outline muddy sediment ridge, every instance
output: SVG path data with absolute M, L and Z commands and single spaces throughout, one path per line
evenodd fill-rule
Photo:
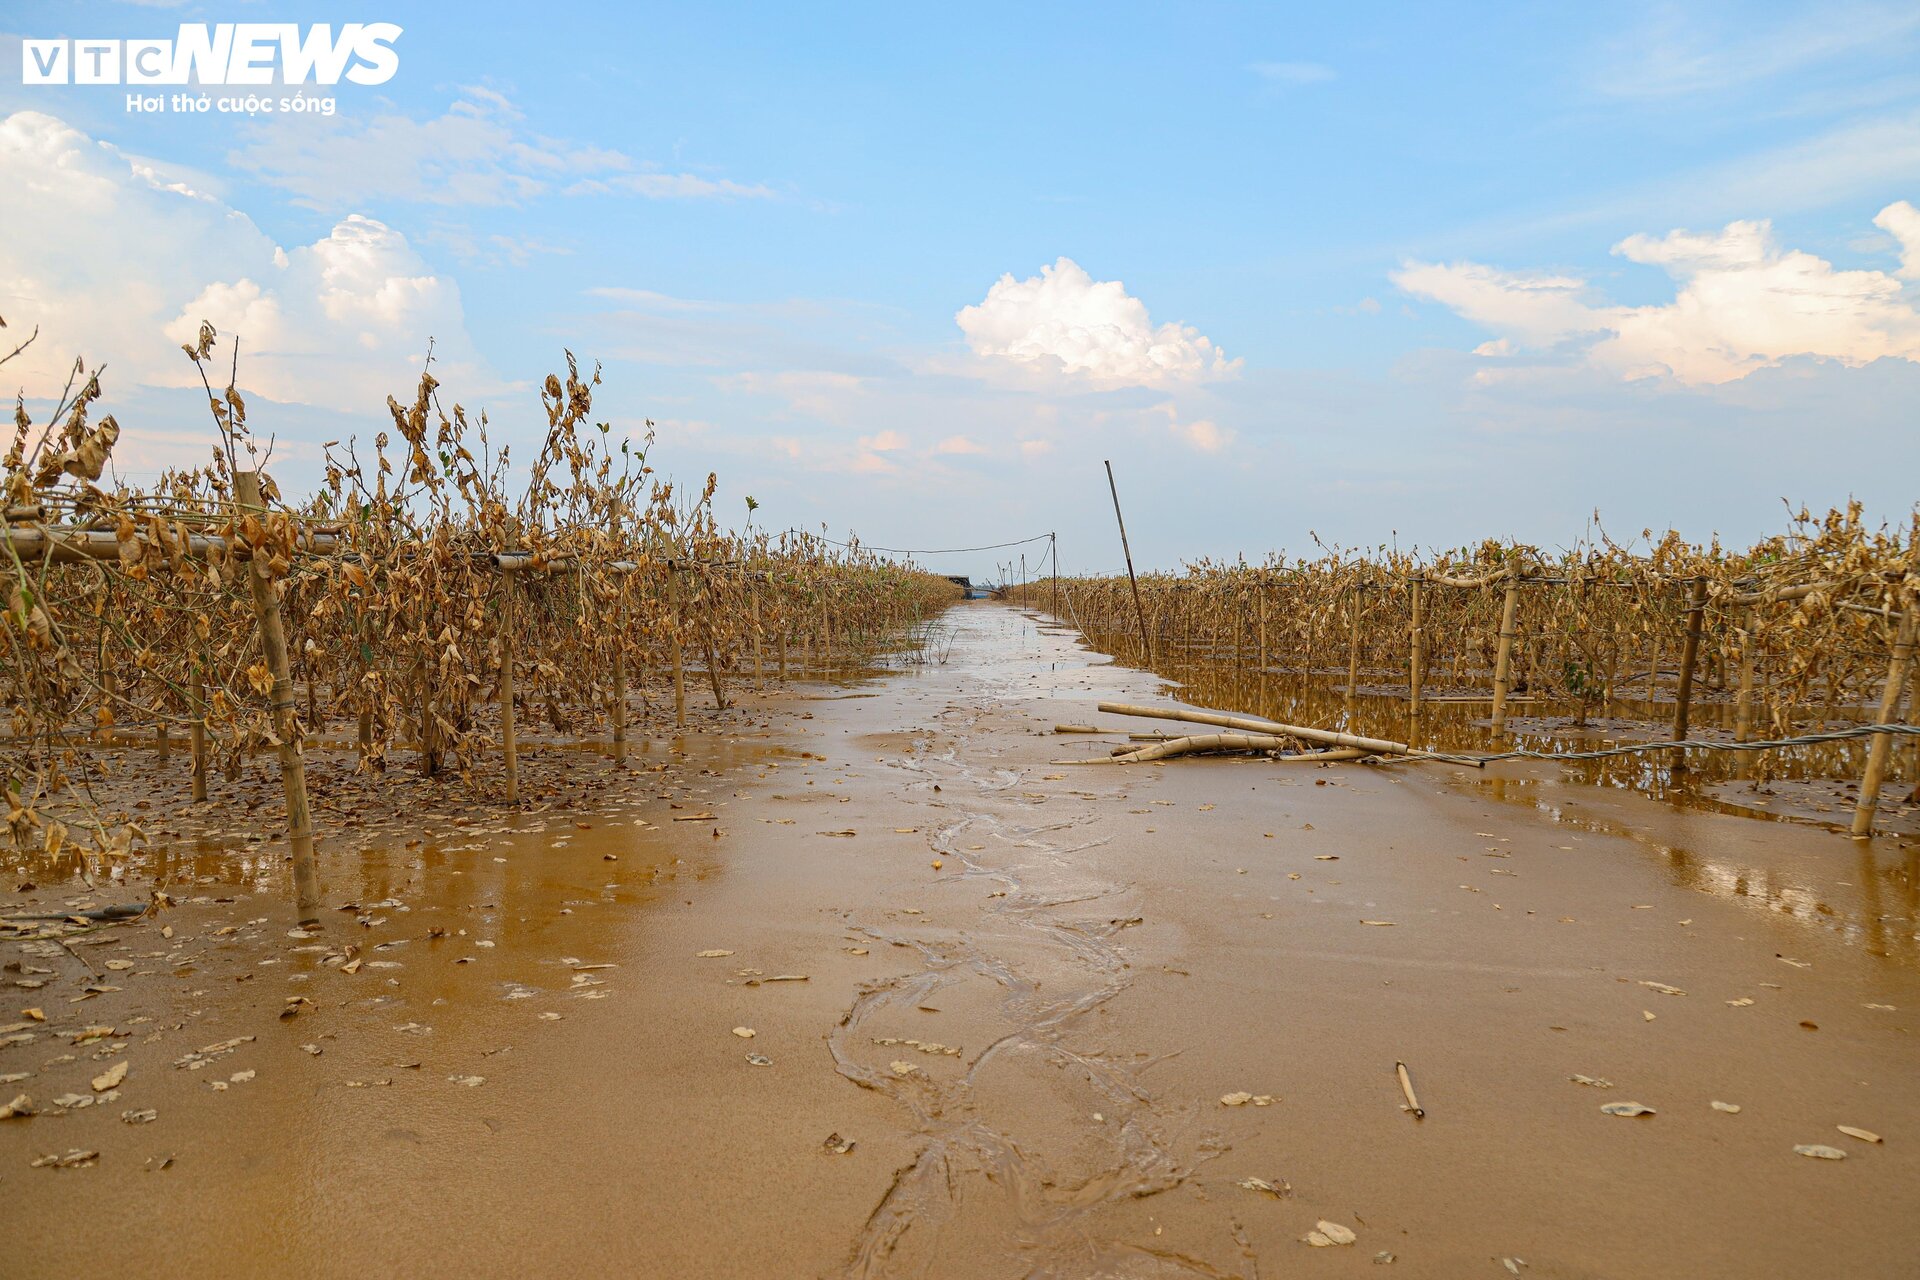
M 1920 971 L 1914 853 L 1897 837 L 1859 843 L 1809 824 L 1753 820 L 1591 784 L 1551 766 L 1301 765 L 1247 757 L 1128 767 L 1101 762 L 1118 736 L 1054 735 L 1059 721 L 1139 728 L 1093 710 L 1097 701 L 1157 702 L 1175 691 L 1041 617 L 981 601 L 951 609 L 934 644 L 886 669 L 752 699 L 707 735 L 639 742 L 626 772 L 584 751 L 535 758 L 545 780 L 519 812 L 382 812 L 328 844 L 326 920 L 296 929 L 272 840 L 245 840 L 231 815 L 169 864 L 181 903 L 159 918 L 49 941 L 0 942 L 24 1017 L 0 1039 L 0 1072 L 35 1114 L 0 1122 L 0 1191 L 34 1229 L 14 1244 L 14 1274 L 58 1274 L 101 1239 L 139 1241 L 144 1275 L 378 1274 L 947 1277 L 1252 1277 L 1301 1273 L 1513 1276 L 1903 1274 L 1920 1235 L 1903 1208 L 1920 1174 Z M 1407 1063 L 1425 1116 L 1406 1110 L 1397 1063 Z

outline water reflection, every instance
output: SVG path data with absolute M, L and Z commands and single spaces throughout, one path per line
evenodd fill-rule
M 1352 698 L 1346 696 L 1346 669 L 1253 668 L 1251 657 L 1225 647 L 1159 642 L 1153 666 L 1189 702 L 1283 721 L 1401 740 L 1429 750 L 1487 752 L 1517 748 L 1548 752 L 1587 750 L 1668 738 L 1674 703 L 1622 698 L 1590 707 L 1585 726 L 1572 725 L 1577 706 L 1525 694 L 1509 701 L 1508 732 L 1496 738 L 1490 727 L 1491 696 L 1480 692 L 1436 688 L 1426 692 L 1416 714 L 1408 700 L 1404 675 L 1363 671 Z M 1765 790 L 1774 783 L 1825 783 L 1858 778 L 1865 762 L 1865 739 L 1770 750 L 1761 758 L 1733 752 L 1690 752 L 1684 769 L 1676 771 L 1672 754 L 1660 752 L 1563 763 L 1567 777 L 1589 785 L 1627 790 L 1717 811 L 1841 824 L 1850 819 L 1846 780 L 1803 803 L 1788 806 Z M 1690 710 L 1691 737 L 1731 739 L 1734 706 L 1697 697 Z M 1138 662 L 1138 646 L 1127 633 L 1094 631 L 1086 637 L 1093 646 L 1130 665 Z M 1914 749 L 1896 752 L 1896 792 L 1912 785 Z M 1859 715 L 1839 707 L 1835 717 L 1858 721 Z M 1759 784 L 1760 789 L 1727 787 L 1729 783 Z M 1837 816 L 1820 818 L 1821 803 Z

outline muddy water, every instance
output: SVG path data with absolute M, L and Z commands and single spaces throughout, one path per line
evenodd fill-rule
M 736 736 L 657 746 L 674 771 L 611 778 L 599 809 L 470 822 L 417 813 L 415 833 L 370 830 L 329 864 L 333 911 L 319 938 L 293 938 L 272 852 L 210 848 L 190 864 L 198 898 L 170 916 L 173 939 L 145 926 L 75 939 L 79 955 L 26 955 L 47 1020 L 0 1057 L 47 1113 L 0 1123 L 0 1188 L 16 1220 L 9 1271 L 63 1275 L 107 1242 L 145 1275 L 1234 1276 L 1400 1272 L 1426 1276 L 1907 1275 L 1920 1232 L 1906 1206 L 1920 1169 L 1914 878 L 1899 846 L 1674 806 L 1541 771 L 1189 761 L 1138 769 L 1053 762 L 1102 757 L 1110 741 L 1052 735 L 1104 698 L 1154 701 L 1161 685 L 1008 608 L 956 607 L 946 660 L 758 706 Z M 50 1107 L 121 1057 L 132 1067 L 110 1103 Z M 1394 1062 L 1408 1062 L 1426 1118 L 1403 1111 Z M 1357 1233 L 1350 1246 L 1302 1243 L 1323 1218 Z M 83 1168 L 28 1168 L 35 1155 L 98 1150 Z M 1841 1162 L 1794 1155 L 1796 1143 L 1844 1148 Z M 87 962 L 120 991 L 84 997 Z M 1656 1111 L 1630 1120 L 1599 1111 L 1628 1100 Z M 126 1033 L 73 1046 L 83 1023 Z M 1840 1135 L 1840 1123 L 1878 1132 L 1882 1145 Z
M 1196 705 L 1226 707 L 1287 722 L 1388 737 L 1431 750 L 1491 753 L 1514 748 L 1551 753 L 1574 752 L 1668 739 L 1673 724 L 1672 672 L 1663 673 L 1663 697 L 1625 696 L 1590 704 L 1581 723 L 1574 703 L 1522 694 L 1509 707 L 1508 732 L 1496 737 L 1491 731 L 1491 672 L 1465 673 L 1456 687 L 1445 668 L 1428 673 L 1428 688 L 1416 713 L 1409 701 L 1405 673 L 1363 672 L 1351 698 L 1346 696 L 1346 670 L 1259 667 L 1252 653 L 1162 641 L 1155 666 Z M 1849 824 L 1865 756 L 1865 740 L 1857 739 L 1773 749 L 1762 755 L 1697 750 L 1688 754 L 1686 770 L 1675 771 L 1672 754 L 1661 751 L 1563 763 L 1568 776 L 1587 785 L 1620 789 L 1705 809 L 1836 826 Z M 1882 805 L 1881 829 L 1920 837 L 1920 803 L 1906 798 L 1920 793 L 1920 741 L 1896 750 Z M 1690 738 L 1731 742 L 1736 716 L 1731 692 L 1700 686 L 1690 702 Z M 1870 719 L 1870 706 L 1797 708 L 1793 732 L 1843 728 Z M 1097 631 L 1091 641 L 1123 655 L 1138 655 L 1131 636 Z M 1774 737 L 1761 722 L 1754 736 Z

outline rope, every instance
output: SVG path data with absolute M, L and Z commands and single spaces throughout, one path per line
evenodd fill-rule
M 1882 734 L 1920 738 L 1920 726 L 1901 724 L 1871 724 L 1780 739 L 1760 740 L 1741 743 L 1687 739 L 1634 744 L 1577 752 L 1548 752 L 1520 749 L 1497 753 L 1412 753 L 1420 757 L 1453 762 L 1482 764 L 1513 759 L 1556 761 L 1590 760 L 1668 750 L 1707 750 L 1753 752 L 1869 737 Z
M 903 555 L 935 555 L 967 553 L 1016 547 L 1052 539 L 1052 533 L 1041 534 L 1015 541 L 971 547 L 935 549 L 903 549 L 882 547 L 861 543 L 842 542 L 819 535 L 807 535 L 799 530 L 789 530 L 788 532 L 814 537 L 837 547 Z

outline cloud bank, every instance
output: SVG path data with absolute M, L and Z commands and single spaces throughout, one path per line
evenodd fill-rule
M 1564 353 L 1630 380 L 1658 378 L 1694 385 L 1726 384 L 1795 357 L 1823 358 L 1854 368 L 1888 357 L 1920 362 L 1920 314 L 1909 282 L 1920 278 L 1920 210 L 1905 201 L 1886 206 L 1874 220 L 1898 245 L 1898 269 L 1840 269 L 1818 255 L 1781 247 L 1767 221 L 1737 221 L 1716 232 L 1673 231 L 1664 236 L 1633 235 L 1613 247 L 1627 261 L 1662 269 L 1676 285 L 1672 301 L 1637 307 L 1598 302 L 1585 278 L 1564 274 L 1512 272 L 1479 263 L 1408 263 L 1391 277 L 1407 293 L 1440 303 L 1496 336 L 1476 354 L 1501 357 L 1525 353 Z
M 0 239 L 0 293 L 10 298 L 5 315 L 16 333 L 40 325 L 41 339 L 7 371 L 30 395 L 45 394 L 77 355 L 113 367 L 110 379 L 166 388 L 198 384 L 180 347 L 204 319 L 241 340 L 242 389 L 282 402 L 365 412 L 414 383 L 432 338 L 437 368 L 465 394 L 499 385 L 472 352 L 457 284 L 432 272 L 400 232 L 374 219 L 350 214 L 315 243 L 283 249 L 243 214 L 179 176 L 169 175 L 46 114 L 25 110 L 0 121 L 0 173 L 11 195 L 8 234 Z

